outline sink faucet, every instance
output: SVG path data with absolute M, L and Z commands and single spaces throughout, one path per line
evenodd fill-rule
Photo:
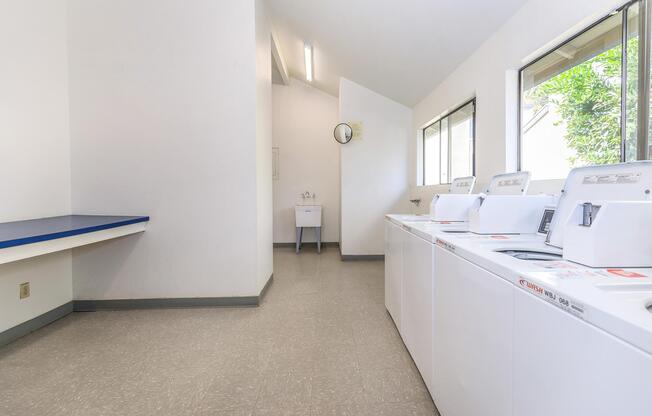
M 311 194 L 308 190 L 301 195 L 303 199 L 313 199 L 315 198 L 315 194 L 313 193 Z

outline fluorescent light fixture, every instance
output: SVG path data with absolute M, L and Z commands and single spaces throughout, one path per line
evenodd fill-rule
M 304 44 L 304 52 L 305 66 L 306 80 L 310 83 L 313 79 L 313 53 L 312 45 L 306 41 Z

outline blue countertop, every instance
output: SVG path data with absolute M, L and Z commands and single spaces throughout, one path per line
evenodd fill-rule
M 143 222 L 149 221 L 149 216 L 115 216 L 93 215 L 70 215 L 64 216 L 0 223 L 0 249 L 56 239 L 78 235 Z

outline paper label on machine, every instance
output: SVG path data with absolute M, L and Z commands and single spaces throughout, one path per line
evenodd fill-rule
M 639 173 L 613 173 L 615 174 L 599 175 L 586 175 L 583 179 L 582 184 L 621 184 L 636 183 L 640 180 L 641 174 Z
M 499 187 L 506 187 L 521 186 L 523 183 L 523 181 L 519 179 L 510 179 L 508 180 L 500 180 L 497 185 Z

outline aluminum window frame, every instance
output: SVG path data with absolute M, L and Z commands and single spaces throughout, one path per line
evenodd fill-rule
M 448 128 L 447 138 L 448 142 L 447 151 L 447 172 L 448 182 L 442 182 L 441 177 L 441 160 L 442 155 L 441 136 L 442 132 L 441 127 L 441 122 L 463 108 L 470 104 L 473 104 L 472 121 L 472 170 L 471 175 L 475 177 L 476 167 L 476 116 L 477 110 L 476 97 L 473 97 L 462 104 L 445 113 L 421 129 L 422 175 L 421 186 L 427 186 L 450 185 L 452 180 L 451 175 L 451 159 L 452 153 L 451 138 L 451 127 Z M 440 140 L 439 151 L 439 170 L 438 175 L 439 179 L 439 183 L 433 184 L 426 184 L 426 163 L 425 140 L 425 131 L 439 123 L 439 136 Z
M 626 155 L 625 149 L 627 136 L 626 124 L 627 116 L 626 100 L 627 86 L 627 69 L 628 13 L 628 9 L 635 4 L 639 3 L 639 75 L 637 113 L 638 113 L 637 138 L 637 159 L 647 159 L 649 154 L 640 155 L 643 141 L 647 149 L 647 135 L 648 127 L 644 130 L 639 127 L 641 123 L 644 127 L 649 126 L 649 101 L 650 93 L 649 83 L 641 82 L 650 79 L 650 15 L 649 0 L 631 0 L 599 19 L 565 40 L 551 48 L 521 67 L 518 71 L 517 125 L 517 171 L 522 171 L 523 131 L 522 113 L 523 81 L 523 71 L 571 42 L 602 23 L 616 14 L 622 12 L 622 33 L 621 46 L 623 50 L 621 85 L 621 146 L 621 162 L 625 161 Z M 645 121 L 641 120 L 645 115 Z

